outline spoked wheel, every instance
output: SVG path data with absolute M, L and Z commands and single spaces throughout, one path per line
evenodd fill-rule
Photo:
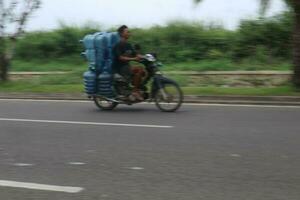
M 156 106 L 162 111 L 165 112 L 174 112 L 179 109 L 183 101 L 183 93 L 179 86 L 175 84 L 169 83 L 165 84 L 164 83 L 164 87 L 156 92 L 155 99 Z
M 106 99 L 99 97 L 95 96 L 94 98 L 93 96 L 94 103 L 95 101 L 96 106 L 102 110 L 113 110 L 118 104 L 118 103 L 106 100 Z

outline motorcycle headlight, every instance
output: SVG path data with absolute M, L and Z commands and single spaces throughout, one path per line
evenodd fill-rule
M 150 54 L 146 54 L 145 56 L 147 60 L 151 62 L 155 62 L 156 60 L 154 56 Z

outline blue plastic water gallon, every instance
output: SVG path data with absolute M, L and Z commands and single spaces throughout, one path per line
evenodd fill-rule
M 118 33 L 114 32 L 113 33 L 109 33 L 108 42 L 109 54 L 109 58 L 112 59 L 113 59 L 113 47 L 120 41 L 120 37 Z
M 98 82 L 97 80 L 98 85 L 98 89 L 97 94 L 107 97 L 111 98 L 115 96 L 112 83 L 112 74 L 111 74 L 106 71 L 103 71 L 98 77 Z
M 97 76 L 95 72 L 93 71 L 89 71 L 85 72 L 83 76 L 84 76 L 84 81 L 85 91 L 88 95 L 92 95 L 97 93 Z
M 102 33 L 96 33 L 94 36 L 94 41 L 96 53 L 96 69 L 98 73 L 102 73 L 105 66 L 105 61 L 110 58 L 108 58 L 108 51 L 109 53 L 108 46 L 108 34 L 104 32 L 100 32 Z
M 94 35 L 86 35 L 82 41 L 84 45 L 85 49 L 85 50 L 82 54 L 87 60 L 89 64 L 89 69 L 91 70 L 95 70 L 96 68 L 96 51 L 94 43 Z
M 87 94 L 96 94 L 111 98 L 114 96 L 113 84 L 112 75 L 113 51 L 114 46 L 120 41 L 119 33 L 98 32 L 92 35 L 87 35 L 83 40 L 84 45 L 86 49 L 84 54 L 87 59 L 89 63 L 89 67 L 90 71 L 85 73 L 84 76 L 85 89 Z
M 113 33 L 109 33 L 108 40 L 108 59 L 106 63 L 107 69 L 109 73 L 112 73 L 112 64 L 114 59 L 113 50 L 114 46 L 120 41 L 120 37 L 118 33 L 114 32 Z

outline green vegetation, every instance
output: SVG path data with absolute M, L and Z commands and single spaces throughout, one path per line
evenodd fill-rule
M 143 52 L 156 52 L 160 60 L 167 65 L 166 70 L 193 70 L 197 71 L 216 70 L 288 70 L 291 66 L 291 41 L 292 19 L 290 13 L 285 13 L 271 18 L 256 20 L 248 20 L 242 21 L 240 27 L 235 31 L 230 31 L 218 26 L 212 26 L 208 27 L 198 23 L 174 21 L 165 26 L 157 26 L 145 29 L 137 28 L 131 28 L 132 36 L 131 41 L 134 43 L 139 43 L 142 47 Z M 62 70 L 66 71 L 85 68 L 86 64 L 80 56 L 83 47 L 79 42 L 86 34 L 95 32 L 101 29 L 85 27 L 74 27 L 63 25 L 58 29 L 51 31 L 30 32 L 24 35 L 18 42 L 16 48 L 16 59 L 12 64 L 11 71 L 53 71 Z
M 300 91 L 290 86 L 275 87 L 269 88 L 264 87 L 254 88 L 226 88 L 210 86 L 208 87 L 184 87 L 182 88 L 186 96 L 187 95 L 237 95 L 260 96 L 267 96 L 272 95 L 281 96 L 285 96 L 289 95 L 294 96 L 300 96 Z M 10 93 L 11 92 L 37 93 L 57 93 L 76 94 L 83 93 L 84 91 L 83 85 L 78 83 L 74 84 L 56 84 L 46 83 L 47 81 L 42 84 L 38 84 L 33 82 L 28 82 L 20 81 L 18 82 L 14 82 L 0 83 L 0 92 Z
M 71 57 L 59 58 L 53 58 L 46 60 L 22 60 L 18 59 L 13 61 L 12 64 L 12 71 L 17 71 L 15 72 L 24 71 L 39 71 L 43 72 L 48 71 L 84 71 L 88 68 L 86 63 L 81 57 L 77 56 L 69 56 Z
M 300 96 L 300 91 L 290 86 L 286 86 L 269 88 L 226 88 L 216 87 L 210 86 L 212 87 L 184 87 L 183 89 L 185 94 L 188 95 L 236 95 L 255 96 Z
M 292 18 L 289 12 L 271 18 L 256 20 L 244 20 L 236 31 L 230 31 L 218 26 L 206 27 L 199 23 L 181 22 L 172 22 L 165 26 L 157 26 L 146 29 L 133 28 L 131 42 L 141 44 L 143 52 L 156 52 L 164 65 L 163 70 L 168 71 L 206 71 L 263 70 L 291 70 L 292 66 L 291 59 L 291 40 Z M 0 92 L 27 92 L 50 93 L 83 93 L 82 75 L 87 69 L 87 63 L 81 58 L 80 54 L 83 48 L 79 41 L 87 34 L 101 30 L 97 28 L 85 27 L 73 27 L 62 25 L 58 30 L 31 32 L 24 35 L 18 42 L 16 48 L 16 59 L 12 61 L 11 71 L 66 71 L 72 73 L 63 75 L 52 75 L 15 80 L 5 83 L 0 83 Z M 221 79 L 219 84 L 210 84 L 206 87 L 196 87 L 202 85 L 197 82 L 190 84 L 186 77 L 178 75 L 171 75 L 183 87 L 186 94 L 205 95 L 299 95 L 292 86 L 247 88 L 239 88 L 215 87 L 224 85 Z
M 41 94 L 46 93 L 44 94 L 51 93 L 83 93 L 83 85 L 81 84 L 76 84 L 68 85 L 70 84 L 62 85 L 61 84 L 55 85 L 40 85 L 32 83 L 16 82 L 8 82 L 6 83 L 0 83 L 0 92 L 6 92 L 4 93 L 14 92 L 18 92 L 23 93 L 21 92 L 28 93 L 39 93 Z
M 26 78 L 14 80 L 9 82 L 0 82 L 0 92 L 14 92 L 37 93 L 84 93 L 84 87 L 82 83 L 82 71 L 78 71 L 68 74 L 56 75 L 52 75 L 34 76 L 30 78 Z M 215 84 L 206 86 L 199 86 L 199 84 L 193 85 L 195 84 L 189 85 L 186 77 L 178 75 L 170 76 L 175 79 L 183 88 L 186 95 L 295 95 L 300 96 L 300 91 L 296 89 L 289 85 L 285 85 L 276 87 L 257 87 L 253 88 L 247 87 L 236 87 L 232 88 L 228 87 L 217 87 Z
M 233 62 L 232 60 L 226 59 L 219 59 L 215 60 L 208 60 L 185 62 L 169 64 L 166 64 L 162 69 L 166 71 L 230 71 L 243 70 L 250 71 L 271 70 L 286 71 L 292 69 L 292 65 L 288 62 L 287 61 L 279 60 L 277 62 L 266 64 L 261 63 L 251 59 L 245 59 L 238 62 Z
M 165 71 L 226 71 L 245 70 L 250 71 L 269 70 L 273 70 L 284 71 L 291 70 L 292 66 L 288 61 L 280 60 L 276 62 L 267 64 L 260 63 L 254 60 L 248 59 L 241 60 L 240 62 L 234 62 L 228 59 L 219 59 L 217 60 L 209 60 L 195 61 L 172 63 L 163 63 L 164 65 L 161 69 Z M 82 72 L 87 70 L 87 63 L 80 58 L 74 57 L 52 59 L 47 61 L 45 60 L 33 60 L 29 61 L 17 60 L 13 61 L 13 71 L 19 72 L 20 71 L 42 71 L 78 71 Z

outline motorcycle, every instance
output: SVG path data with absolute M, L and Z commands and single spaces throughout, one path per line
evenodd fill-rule
M 109 98 L 104 96 L 98 95 L 93 95 L 92 98 L 96 105 L 98 107 L 102 110 L 112 110 L 120 104 L 132 105 L 137 103 L 148 102 L 155 102 L 155 104 L 161 111 L 166 112 L 174 112 L 180 108 L 182 104 L 183 100 L 183 93 L 179 85 L 175 81 L 164 76 L 159 68 L 163 65 L 157 61 L 156 54 L 145 54 L 139 62 L 145 66 L 146 75 L 141 85 L 140 92 L 144 99 L 143 101 L 136 100 L 131 98 L 132 88 L 130 88 L 129 83 L 120 75 L 116 73 L 113 77 L 113 87 L 115 94 L 114 98 Z

